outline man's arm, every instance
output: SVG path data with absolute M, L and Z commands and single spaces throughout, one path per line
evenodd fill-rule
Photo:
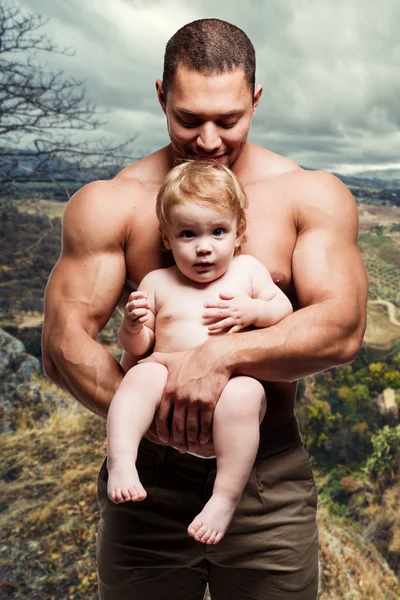
M 115 193 L 110 182 L 95 182 L 84 187 L 70 200 L 65 211 L 63 225 L 63 241 L 61 255 L 50 276 L 45 295 L 45 317 L 42 342 L 43 348 L 43 364 L 46 375 L 91 411 L 105 418 L 112 398 L 123 376 L 123 372 L 117 361 L 96 341 L 99 333 L 108 321 L 120 297 L 126 278 L 124 247 L 126 221 L 123 204 L 113 201 L 109 194 Z
M 326 173 L 309 173 L 300 191 L 301 195 L 297 216 L 298 237 L 292 260 L 292 272 L 300 309 L 271 328 L 236 335 L 229 339 L 229 349 L 225 338 L 210 341 L 220 344 L 225 357 L 225 364 L 232 373 L 245 374 L 266 381 L 292 381 L 333 367 L 351 362 L 359 352 L 366 324 L 366 308 L 368 287 L 366 271 L 357 246 L 358 222 L 357 208 L 349 189 L 336 178 Z

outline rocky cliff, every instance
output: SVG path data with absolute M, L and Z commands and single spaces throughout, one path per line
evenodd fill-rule
M 32 426 L 46 418 L 53 412 L 56 406 L 65 405 L 66 400 L 58 395 L 43 391 L 39 383 L 35 381 L 35 375 L 40 373 L 40 363 L 38 359 L 25 352 L 25 348 L 21 341 L 0 328 L 0 432 L 7 433 L 14 431 L 23 424 Z

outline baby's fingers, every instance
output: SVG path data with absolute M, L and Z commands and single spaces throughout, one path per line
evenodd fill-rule
M 145 299 L 140 299 L 129 301 L 126 307 L 127 310 L 130 311 L 143 308 L 148 309 L 150 308 L 149 302 L 148 302 L 147 298 L 143 298 Z
M 147 292 L 143 290 L 136 290 L 129 295 L 129 301 L 135 300 L 143 298 L 147 298 Z
M 219 309 L 217 308 L 223 309 L 227 308 L 230 306 L 230 302 L 228 301 L 216 301 L 212 302 L 206 302 L 204 305 L 205 308 L 214 309 Z
M 242 327 L 240 325 L 236 325 L 232 327 L 227 333 L 228 334 L 236 333 L 237 332 L 241 331 Z
M 228 317 L 218 322 L 208 326 L 209 331 L 214 331 L 220 329 L 224 329 L 228 327 L 232 327 L 235 323 L 235 321 L 232 317 Z
M 148 310 L 145 308 L 137 308 L 133 310 L 132 309 L 129 313 L 129 316 L 134 319 L 139 319 L 137 318 L 143 317 L 148 315 Z
M 225 318 L 229 315 L 229 311 L 225 308 L 209 308 L 202 314 L 203 318 L 207 319 L 214 318 L 212 319 L 219 318 Z

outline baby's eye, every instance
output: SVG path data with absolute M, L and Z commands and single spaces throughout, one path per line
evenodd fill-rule
M 184 238 L 190 238 L 194 237 L 194 233 L 193 232 L 189 230 L 185 230 L 180 233 L 180 236 Z
M 214 230 L 213 235 L 217 237 L 218 237 L 222 236 L 225 231 L 223 228 L 218 228 Z

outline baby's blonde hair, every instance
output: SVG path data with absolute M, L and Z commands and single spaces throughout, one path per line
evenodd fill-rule
M 237 220 L 237 232 L 241 244 L 245 242 L 246 218 L 246 211 L 248 204 L 246 196 L 239 181 L 229 168 L 215 162 L 199 161 L 185 161 L 172 169 L 165 178 L 157 195 L 156 212 L 161 228 L 166 231 L 171 223 L 171 209 L 175 206 L 189 202 L 203 203 L 214 209 L 222 212 L 229 211 L 235 215 Z

